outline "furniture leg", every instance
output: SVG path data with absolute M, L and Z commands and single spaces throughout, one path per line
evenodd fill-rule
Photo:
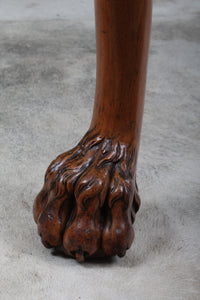
M 44 186 L 34 201 L 34 218 L 43 243 L 47 247 L 61 248 L 66 254 L 80 261 L 92 256 L 110 256 L 117 255 L 122 257 L 131 246 L 134 236 L 133 223 L 140 204 L 136 180 L 136 169 L 143 112 L 146 76 L 151 22 L 152 0 L 95 0 L 97 63 L 96 90 L 93 117 L 88 131 L 81 140 L 78 145 L 71 150 L 60 155 L 51 163 L 46 172 Z

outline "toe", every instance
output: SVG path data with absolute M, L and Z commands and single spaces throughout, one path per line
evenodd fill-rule
M 95 220 L 90 216 L 78 213 L 73 222 L 65 231 L 63 239 L 63 245 L 65 250 L 68 255 L 75 257 L 78 261 L 82 261 L 85 260 L 83 259 L 92 255 L 99 249 L 100 245 L 100 236 L 101 238 L 100 228 L 95 224 Z
M 102 238 L 102 248 L 105 254 L 109 256 L 112 256 L 117 255 L 121 257 L 125 255 L 127 249 L 129 249 L 133 241 L 134 237 L 134 231 L 130 221 L 130 218 L 128 216 L 128 211 L 123 211 L 123 205 L 120 204 L 122 203 L 115 203 L 114 207 L 112 207 L 111 212 L 111 216 L 107 218 L 106 224 L 103 231 Z
M 113 178 L 107 200 L 107 214 L 106 218 L 105 225 L 102 235 L 102 248 L 105 254 L 109 256 L 117 255 L 121 257 L 125 255 L 127 249 L 130 248 L 134 238 L 134 231 L 132 225 L 132 220 L 131 216 L 132 210 L 132 203 L 131 199 L 133 199 L 132 188 L 130 182 L 122 180 L 119 176 L 114 178 Z
M 101 205 L 104 201 L 106 192 L 107 190 L 108 172 L 105 172 L 103 181 L 100 172 L 95 171 L 95 169 L 91 169 L 80 178 L 76 185 L 74 192 L 76 200 L 76 213 L 74 218 L 70 225 L 66 229 L 64 234 L 63 243 L 65 249 L 68 254 L 72 256 L 77 258 L 77 260 L 82 260 L 82 257 L 88 257 L 94 254 L 99 249 L 101 241 Z
M 68 218 L 70 214 L 71 210 L 72 203 L 71 203 L 70 199 L 67 198 L 66 195 L 58 196 L 51 192 L 47 203 L 44 209 L 40 215 L 37 223 L 38 227 L 38 232 L 41 237 L 42 241 L 45 246 L 49 248 L 50 247 L 61 246 L 62 244 L 62 237 L 65 226 Z

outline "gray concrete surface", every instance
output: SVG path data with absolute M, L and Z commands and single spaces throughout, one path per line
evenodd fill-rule
M 44 173 L 50 161 L 59 154 L 74 146 L 86 131 L 90 122 L 92 111 L 95 86 L 95 47 L 93 1 L 86 0 L 32 1 L 19 0 L 18 2 L 9 0 L 0 2 L 0 173 L 0 300 L 45 299 L 95 300 L 113 299 L 117 300 L 136 299 L 161 299 L 188 300 L 200 298 L 200 205 L 199 201 L 200 191 L 200 87 L 199 83 L 200 67 L 200 1 L 174 0 L 154 1 L 152 36 L 149 63 L 145 110 L 138 168 L 138 180 L 142 201 L 142 205 L 136 219 L 135 229 L 136 233 L 135 242 L 125 258 L 99 262 L 89 262 L 80 265 L 76 261 L 52 254 L 52 250 L 47 250 L 41 245 L 32 216 L 32 207 L 34 198 L 42 186 Z

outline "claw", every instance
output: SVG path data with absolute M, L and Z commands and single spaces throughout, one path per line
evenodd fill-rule
M 85 260 L 84 254 L 81 249 L 79 251 L 75 253 L 75 257 L 78 262 L 84 262 Z
M 124 257 L 126 253 L 126 250 L 122 250 L 120 251 L 116 254 L 120 257 Z

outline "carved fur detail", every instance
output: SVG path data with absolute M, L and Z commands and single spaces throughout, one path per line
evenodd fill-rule
M 135 177 L 136 152 L 131 145 L 126 145 L 113 138 L 107 138 L 92 130 L 87 132 L 78 145 L 72 150 L 60 155 L 51 163 L 46 172 L 45 176 L 45 180 L 43 188 L 35 200 L 34 207 L 34 219 L 38 226 L 38 231 L 41 236 L 43 244 L 47 247 L 61 247 L 67 255 L 75 257 L 80 261 L 87 257 L 91 256 L 100 251 L 105 255 L 116 255 L 123 256 L 132 243 L 134 236 L 132 225 L 134 221 L 136 212 L 138 211 L 140 204 Z

